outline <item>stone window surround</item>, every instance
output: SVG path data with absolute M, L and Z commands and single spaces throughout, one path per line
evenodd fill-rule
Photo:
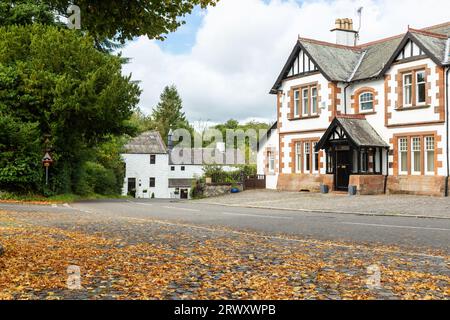
M 319 158 L 318 160 L 319 164 L 318 172 L 313 172 L 312 168 L 314 164 L 314 153 L 313 144 L 319 142 L 320 137 L 312 137 L 314 138 L 292 139 L 290 143 L 290 160 L 291 158 L 290 166 L 292 174 L 303 174 L 316 175 L 320 175 L 321 169 L 323 168 L 323 164 L 321 160 L 323 157 L 323 150 L 320 150 L 318 154 Z M 311 172 L 305 172 L 304 163 L 304 147 L 305 143 L 310 143 L 310 164 Z M 300 172 L 296 172 L 296 144 L 301 142 L 301 156 L 302 154 L 301 168 Z
M 444 151 L 440 148 L 438 148 L 438 144 L 443 139 L 437 133 L 437 131 L 432 131 L 428 132 L 415 132 L 394 134 L 390 142 L 393 144 L 393 155 L 394 159 L 392 165 L 394 172 L 394 176 L 415 176 L 418 174 L 413 174 L 412 169 L 412 138 L 416 137 L 420 138 L 421 169 L 420 176 L 428 176 L 431 174 L 425 172 L 425 137 L 434 137 L 434 175 L 437 176 L 438 174 L 438 169 L 442 167 L 442 161 L 438 161 L 438 155 L 441 155 Z M 407 140 L 407 174 L 401 174 L 399 168 L 400 163 L 399 150 L 399 139 L 406 138 Z
M 427 108 L 431 106 L 431 97 L 429 93 L 431 89 L 431 83 L 429 79 L 431 75 L 431 69 L 425 64 L 397 70 L 396 80 L 397 88 L 396 92 L 397 94 L 396 111 L 400 111 L 413 110 L 418 109 Z M 421 71 L 425 71 L 425 94 L 426 100 L 425 104 L 417 105 L 416 100 L 417 95 L 416 88 L 416 83 L 417 79 L 416 74 Z M 412 106 L 403 106 L 404 75 L 412 73 Z
M 289 93 L 290 97 L 290 101 L 288 119 L 292 121 L 293 120 L 309 119 L 320 118 L 320 107 L 321 97 L 320 93 L 321 89 L 321 86 L 318 81 L 314 82 L 307 83 L 296 86 L 291 87 Z M 317 114 L 312 114 L 311 105 L 312 101 L 311 96 L 311 91 L 314 86 L 317 90 Z M 308 89 L 308 99 L 309 103 L 308 110 L 308 115 L 305 116 L 303 113 L 303 103 L 302 90 L 304 89 Z M 295 107 L 294 92 L 299 90 L 299 115 L 295 115 Z
M 376 110 L 379 105 L 378 95 L 378 91 L 371 87 L 361 87 L 355 91 L 351 98 L 352 98 L 352 107 L 354 111 L 355 114 L 362 114 L 367 115 L 376 114 Z M 369 111 L 361 111 L 360 108 L 360 96 L 365 93 L 372 93 L 373 97 L 373 109 Z

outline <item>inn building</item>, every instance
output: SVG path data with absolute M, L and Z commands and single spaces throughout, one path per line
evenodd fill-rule
M 259 171 L 266 174 L 271 188 L 280 190 L 318 192 L 321 185 L 327 185 L 331 191 L 347 191 L 350 186 L 355 186 L 359 194 L 413 194 L 443 196 L 448 195 L 449 183 L 449 110 L 448 101 L 450 54 L 450 22 L 422 29 L 410 28 L 403 34 L 365 44 L 357 44 L 357 34 L 350 19 L 338 19 L 332 32 L 336 33 L 336 44 L 298 37 L 293 50 L 270 92 L 276 97 L 277 121 L 275 131 L 260 149 Z

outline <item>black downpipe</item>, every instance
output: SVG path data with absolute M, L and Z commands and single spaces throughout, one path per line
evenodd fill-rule
M 384 183 L 384 194 L 388 193 L 387 192 L 387 186 L 389 174 L 389 148 L 387 148 L 386 151 L 386 173 Z
M 450 67 L 447 68 L 446 77 L 444 89 L 446 92 L 446 102 L 445 100 L 446 108 L 446 146 L 447 168 L 447 175 L 445 185 L 445 196 L 448 197 L 449 195 L 449 181 L 450 171 L 449 164 L 450 166 L 449 151 L 449 123 L 450 125 L 449 118 L 449 94 L 448 90 L 449 84 L 449 77 Z

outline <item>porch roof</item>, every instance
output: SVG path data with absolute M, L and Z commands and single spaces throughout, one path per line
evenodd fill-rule
M 330 137 L 336 128 L 339 127 L 343 130 L 349 143 L 350 144 L 357 148 L 368 147 L 372 147 L 389 148 L 389 146 L 379 135 L 376 131 L 363 116 L 356 116 L 348 115 L 346 116 L 339 116 L 334 119 L 327 130 L 318 143 L 316 147 L 316 150 L 324 149 L 326 144 L 329 140 Z

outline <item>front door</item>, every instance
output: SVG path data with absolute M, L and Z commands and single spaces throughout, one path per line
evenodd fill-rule
M 180 192 L 180 199 L 188 199 L 188 189 L 181 189 Z
M 349 180 L 350 178 L 350 174 L 352 171 L 352 159 L 350 151 L 336 151 L 336 171 L 335 169 L 336 175 L 335 180 L 336 186 L 336 190 L 341 191 L 348 191 Z

